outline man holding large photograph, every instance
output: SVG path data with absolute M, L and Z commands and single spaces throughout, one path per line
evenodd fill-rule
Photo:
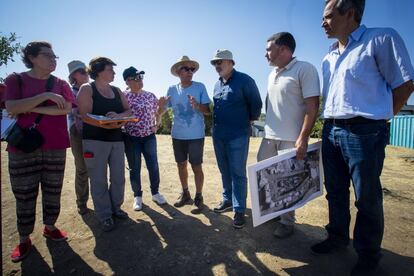
M 296 158 L 300 160 L 305 157 L 307 150 L 309 137 L 317 116 L 319 105 L 320 88 L 318 74 L 316 68 L 311 64 L 307 62 L 297 60 L 293 55 L 296 45 L 294 37 L 289 32 L 281 32 L 271 36 L 267 41 L 266 57 L 270 65 L 276 68 L 269 74 L 268 85 L 268 92 L 266 103 L 265 137 L 262 141 L 257 157 L 259 161 L 278 155 L 278 151 L 295 147 L 297 151 Z M 284 238 L 292 234 L 294 230 L 295 214 L 293 210 L 280 216 L 280 220 L 276 224 L 274 235 L 279 238 Z

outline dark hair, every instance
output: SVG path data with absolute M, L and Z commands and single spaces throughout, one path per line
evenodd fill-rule
M 354 9 L 355 12 L 354 17 L 355 21 L 359 24 L 361 23 L 363 14 L 364 12 L 365 4 L 365 0 L 336 0 L 335 5 L 335 7 L 338 11 L 340 15 L 344 15 L 345 13 L 351 9 Z M 333 0 L 326 0 L 326 5 Z
M 42 47 L 46 47 L 52 49 L 52 45 L 48 42 L 44 41 L 35 41 L 28 43 L 22 50 L 22 60 L 26 67 L 30 69 L 31 68 L 33 68 L 33 64 L 30 60 L 28 56 L 37 57 Z
M 105 70 L 106 65 L 111 65 L 116 66 L 116 65 L 111 59 L 104 57 L 95 57 L 97 58 L 93 58 L 89 63 L 88 74 L 89 72 L 90 77 L 94 80 L 97 78 L 98 74 L 99 73 Z
M 271 42 L 271 41 L 278 45 L 283 45 L 288 47 L 292 53 L 293 54 L 295 50 L 296 46 L 296 43 L 294 38 L 293 35 L 288 32 L 280 32 L 278 33 L 277 33 L 268 38 L 267 42 Z

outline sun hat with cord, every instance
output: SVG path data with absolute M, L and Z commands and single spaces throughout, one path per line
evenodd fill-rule
M 86 69 L 86 65 L 81 61 L 77 60 L 72 60 L 74 61 L 69 62 L 67 66 L 68 66 L 69 74 L 69 76 L 77 70 L 82 69 Z
M 220 60 L 229 60 L 233 61 L 233 65 L 235 63 L 233 59 L 233 57 L 232 52 L 226 49 L 217 49 L 215 53 L 213 58 L 212 58 L 210 62 L 213 66 L 214 64 L 214 62 Z
M 199 68 L 199 64 L 197 61 L 193 60 L 192 60 L 187 56 L 183 55 L 175 64 L 173 64 L 171 68 L 171 72 L 173 75 L 178 77 L 178 70 L 182 67 L 187 64 L 191 67 L 196 69 L 192 72 L 195 73 Z

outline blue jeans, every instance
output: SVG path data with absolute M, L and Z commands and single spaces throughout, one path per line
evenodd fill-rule
M 249 144 L 249 136 L 245 135 L 232 139 L 222 139 L 213 137 L 213 142 L 217 163 L 222 177 L 223 193 L 223 200 L 226 202 L 232 202 L 233 208 L 235 212 L 244 213 L 246 208 L 247 187 L 246 166 Z
M 380 180 L 385 154 L 385 149 L 388 139 L 388 132 L 385 122 L 380 121 L 372 123 L 366 124 L 339 126 L 328 123 L 324 124 L 322 143 L 322 154 L 328 203 L 329 207 L 329 223 L 326 228 L 330 237 L 344 244 L 349 243 L 350 212 L 349 207 L 350 196 L 349 191 L 351 179 L 353 184 L 356 199 L 357 215 L 354 230 L 354 238 L 353 245 L 360 258 L 369 258 L 379 261 L 384 227 L 383 202 L 382 189 Z
M 126 135 L 125 140 L 125 151 L 127 158 L 130 174 L 130 180 L 132 189 L 134 193 L 134 197 L 142 197 L 141 178 L 141 155 L 143 155 L 145 160 L 149 175 L 150 181 L 151 194 L 154 195 L 158 193 L 160 179 L 158 162 L 157 155 L 157 145 L 155 133 L 145 137 L 137 137 Z

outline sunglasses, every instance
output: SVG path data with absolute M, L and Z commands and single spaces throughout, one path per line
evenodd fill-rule
M 183 71 L 190 72 L 188 71 L 193 72 L 197 69 L 195 68 L 189 67 L 183 66 L 185 67 L 181 67 L 180 70 L 185 70 Z
M 221 65 L 223 61 L 221 60 L 216 60 L 212 62 L 213 66 L 220 65 Z
M 59 57 L 53 54 L 44 52 L 40 52 L 37 54 L 42 55 L 50 59 L 58 59 Z
M 126 80 L 131 81 L 136 81 L 143 80 L 144 76 L 143 74 L 139 74 L 134 77 L 129 78 Z
M 83 75 L 86 75 L 87 73 L 85 69 L 79 69 L 75 71 L 74 74 L 77 73 L 79 73 Z

